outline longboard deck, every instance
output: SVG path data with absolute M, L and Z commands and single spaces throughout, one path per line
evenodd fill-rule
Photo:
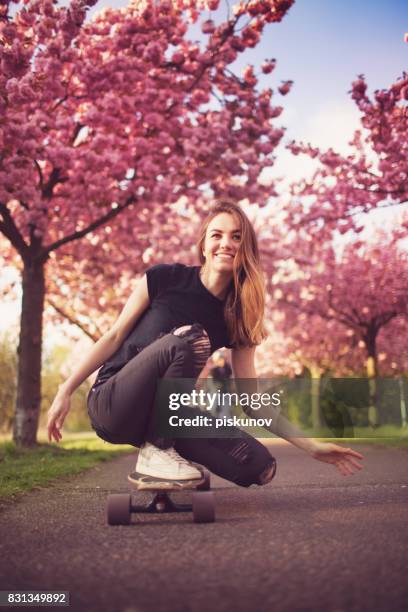
M 187 480 L 165 480 L 142 474 L 135 472 L 133 472 L 128 475 L 128 480 L 139 490 L 149 490 L 156 491 L 160 490 L 173 491 L 178 491 L 188 489 L 195 489 L 205 481 L 204 475 L 201 479 Z

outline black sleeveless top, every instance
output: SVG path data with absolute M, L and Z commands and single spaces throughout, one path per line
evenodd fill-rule
M 175 264 L 157 264 L 146 270 L 147 282 L 150 304 L 141 316 L 118 350 L 108 359 L 98 372 L 94 387 L 104 382 L 120 370 L 124 365 L 144 348 L 153 342 L 160 334 L 170 332 L 174 327 L 197 322 L 201 324 L 207 332 L 211 343 L 211 353 L 222 347 L 233 348 L 229 341 L 223 310 L 225 302 L 214 296 L 203 284 L 199 276 L 200 266 L 187 266 L 180 263 Z

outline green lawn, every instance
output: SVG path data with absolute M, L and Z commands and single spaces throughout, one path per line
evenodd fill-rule
M 64 440 L 58 444 L 50 444 L 45 441 L 43 436 L 39 436 L 39 445 L 32 449 L 19 449 L 9 440 L 0 441 L 0 503 L 14 500 L 20 493 L 48 485 L 61 477 L 75 474 L 94 466 L 100 462 L 109 460 L 122 454 L 135 451 L 134 447 L 123 445 L 112 445 L 103 441 L 94 434 L 89 432 L 80 434 L 64 434 Z
M 352 438 L 321 438 L 328 441 L 339 442 L 343 442 L 349 445 L 356 443 L 387 447 L 392 447 L 404 449 L 408 449 L 408 427 L 402 428 L 391 425 L 383 425 L 373 430 L 373 429 L 367 427 L 363 428 L 358 427 L 354 428 L 354 437 Z

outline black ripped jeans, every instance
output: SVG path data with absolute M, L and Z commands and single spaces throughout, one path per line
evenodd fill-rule
M 170 440 L 157 438 L 152 430 L 152 414 L 158 378 L 196 378 L 210 355 L 210 342 L 206 331 L 199 323 L 180 327 L 160 337 L 134 357 L 116 374 L 100 385 L 93 388 L 88 396 L 88 411 L 92 425 L 98 436 L 113 444 L 130 444 L 137 447 L 148 441 L 162 449 L 172 445 L 181 456 L 188 460 L 202 465 L 221 477 L 245 487 L 255 484 L 264 484 L 272 479 L 276 470 L 276 462 L 265 447 L 254 438 L 244 432 L 238 437 L 224 438 L 194 438 Z

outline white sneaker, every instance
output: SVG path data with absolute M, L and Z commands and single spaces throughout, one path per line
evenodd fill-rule
M 160 449 L 149 443 L 145 443 L 139 450 L 135 471 L 141 474 L 154 477 L 175 480 L 190 480 L 202 478 L 202 473 L 196 468 L 178 454 L 174 448 L 164 449 Z

